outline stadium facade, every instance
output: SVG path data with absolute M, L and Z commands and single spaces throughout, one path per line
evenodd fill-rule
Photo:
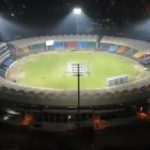
M 149 105 L 148 105 L 150 94 L 150 76 L 149 72 L 150 54 L 150 43 L 131 39 L 105 36 L 100 39 L 98 36 L 88 35 L 67 35 L 61 36 L 46 36 L 30 38 L 13 41 L 6 43 L 0 43 L 0 109 L 1 107 L 0 121 L 16 125 L 26 125 L 33 129 L 56 131 L 64 131 L 73 130 L 79 127 L 93 127 L 96 129 L 101 129 L 107 127 L 130 123 L 136 120 L 136 112 L 139 110 L 148 109 Z M 77 90 L 66 90 L 37 88 L 25 86 L 8 80 L 4 77 L 8 68 L 18 60 L 31 54 L 55 51 L 74 51 L 72 50 L 97 51 L 103 51 L 127 57 L 146 67 L 146 73 L 140 78 L 133 82 L 105 88 L 101 89 L 81 90 L 80 100 L 81 98 L 80 110 L 80 114 L 78 113 L 77 94 Z M 54 41 L 52 45 L 45 45 L 48 40 Z

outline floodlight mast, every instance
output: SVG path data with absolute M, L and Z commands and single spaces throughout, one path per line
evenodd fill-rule
M 80 127 L 80 64 L 77 64 L 77 72 L 78 86 L 78 130 Z
M 78 23 L 79 25 L 78 21 L 79 23 L 78 18 L 78 17 L 82 12 L 81 8 L 75 8 L 74 7 L 73 12 L 76 16 L 76 33 L 78 36 L 79 32 L 78 25 L 79 27 Z
M 75 63 L 71 64 L 72 68 L 70 71 L 70 69 L 67 71 L 72 72 L 72 75 L 77 76 L 77 107 L 76 105 L 77 111 L 77 126 L 79 130 L 80 128 L 80 91 L 81 93 L 80 88 L 80 76 L 81 76 L 85 75 L 87 70 L 85 68 L 85 64 L 83 63 Z

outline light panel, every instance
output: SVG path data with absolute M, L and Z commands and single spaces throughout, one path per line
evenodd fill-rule
M 81 14 L 82 11 L 81 8 L 74 8 L 73 10 L 74 14 L 78 14 L 77 15 Z

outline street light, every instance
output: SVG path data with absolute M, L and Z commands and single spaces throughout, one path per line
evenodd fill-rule
M 78 17 L 82 12 L 81 8 L 75 8 L 74 7 L 73 12 L 76 16 L 76 34 L 78 34 L 79 33 L 78 28 Z

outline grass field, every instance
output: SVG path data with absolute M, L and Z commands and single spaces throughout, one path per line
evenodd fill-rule
M 131 61 L 115 55 L 105 53 L 91 52 L 65 52 L 63 53 L 52 53 L 33 55 L 29 56 L 26 58 L 17 62 L 13 67 L 13 70 L 16 66 L 16 70 L 13 76 L 15 77 L 16 82 L 21 83 L 26 85 L 42 87 L 50 88 L 65 89 L 76 89 L 77 87 L 77 78 L 76 76 L 72 76 L 67 74 L 67 64 L 70 62 L 80 63 L 81 62 L 86 63 L 88 64 L 89 74 L 85 75 L 86 76 L 81 76 L 81 89 L 85 89 L 102 88 L 106 86 L 106 80 L 107 78 L 125 74 L 128 74 L 129 78 L 129 81 L 133 81 L 138 76 L 140 72 Z

